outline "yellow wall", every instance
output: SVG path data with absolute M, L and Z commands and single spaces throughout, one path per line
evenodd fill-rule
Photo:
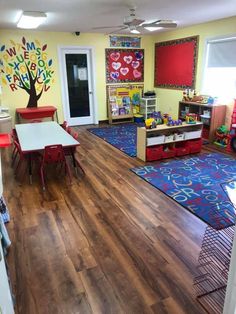
M 10 39 L 19 42 L 24 35 L 28 41 L 34 41 L 35 39 L 48 44 L 47 53 L 53 58 L 55 73 L 55 82 L 51 87 L 50 91 L 43 94 L 39 101 L 39 105 L 48 104 L 55 105 L 58 109 L 60 121 L 64 120 L 63 113 L 58 58 L 58 46 L 90 46 L 94 47 L 95 55 L 95 65 L 96 95 L 98 107 L 98 120 L 103 120 L 107 118 L 106 101 L 105 64 L 105 48 L 109 48 L 109 36 L 102 34 L 90 34 L 88 33 L 77 36 L 71 33 L 51 32 L 25 31 L 19 30 L 0 30 L 1 44 L 10 45 Z M 225 35 L 236 34 L 236 17 L 229 18 L 207 23 L 157 34 L 150 36 L 143 36 L 141 42 L 142 46 L 145 50 L 144 79 L 144 86 L 145 90 L 153 90 L 154 66 L 154 48 L 155 42 L 159 42 L 168 40 L 181 38 L 195 35 L 199 35 L 199 46 L 196 85 L 196 89 L 199 93 L 201 89 L 205 41 L 208 38 Z M 182 97 L 182 91 L 176 90 L 157 88 L 157 95 L 160 110 L 170 113 L 173 117 L 177 117 L 178 102 Z M 28 96 L 25 91 L 21 91 L 11 92 L 8 86 L 3 86 L 2 105 L 9 106 L 13 115 L 16 107 L 27 107 Z
M 220 36 L 236 34 L 236 17 L 231 17 L 233 18 L 223 19 L 208 23 L 200 24 L 194 26 L 163 33 L 158 34 L 153 37 L 153 47 L 156 42 L 160 42 L 175 39 L 187 37 L 197 35 L 199 35 L 199 39 L 198 62 L 197 66 L 196 87 L 196 91 L 200 93 L 201 90 L 202 78 L 204 64 L 205 45 L 206 39 Z M 161 111 L 166 111 L 171 114 L 175 118 L 177 118 L 178 112 L 178 102 L 182 97 L 182 90 L 175 90 L 160 88 L 156 88 L 157 95 L 160 108 Z
M 50 91 L 44 93 L 39 100 L 38 104 L 41 105 L 49 104 L 54 105 L 58 108 L 58 112 L 60 121 L 64 119 L 63 115 L 60 79 L 58 59 L 58 46 L 90 46 L 94 47 L 95 54 L 94 58 L 95 62 L 96 95 L 98 107 L 98 120 L 103 120 L 107 118 L 106 99 L 105 66 L 105 48 L 109 48 L 109 36 L 102 34 L 80 34 L 80 36 L 76 36 L 72 33 L 52 32 L 24 31 L 20 30 L 1 30 L 0 32 L 1 44 L 5 44 L 8 48 L 11 45 L 9 40 L 14 40 L 16 42 L 21 42 L 23 35 L 27 41 L 33 41 L 36 39 L 48 45 L 47 52 L 49 56 L 53 59 L 55 74 L 55 83 L 51 85 Z M 144 67 L 145 89 L 153 89 L 153 54 L 154 52 L 152 46 L 153 41 L 151 36 L 144 36 L 141 41 L 141 48 L 145 48 L 145 62 Z M 2 105 L 9 107 L 13 116 L 15 112 L 15 108 L 20 107 L 26 107 L 28 100 L 28 96 L 26 92 L 22 90 L 11 92 L 9 86 L 3 86 Z

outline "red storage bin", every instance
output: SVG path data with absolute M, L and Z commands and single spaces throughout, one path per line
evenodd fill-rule
M 156 145 L 158 146 L 147 147 L 146 150 L 146 160 L 149 161 L 153 161 L 158 160 L 162 158 L 163 146 L 161 145 Z
M 190 148 L 187 144 L 186 142 L 182 142 L 180 143 L 176 143 L 175 148 L 176 152 L 176 156 L 181 156 L 188 155 L 190 152 Z
M 187 141 L 187 146 L 188 146 L 190 150 L 190 154 L 193 153 L 199 153 L 201 151 L 202 145 L 202 139 L 197 139 L 193 140 Z
M 162 154 L 162 158 L 170 158 L 175 157 L 176 153 L 175 148 L 170 146 L 166 146 L 163 150 Z M 169 148 L 168 149 L 168 150 L 165 149 Z
M 210 131 L 209 133 L 209 128 L 205 127 L 203 127 L 202 134 L 202 138 L 207 139 L 209 139 L 209 135 Z

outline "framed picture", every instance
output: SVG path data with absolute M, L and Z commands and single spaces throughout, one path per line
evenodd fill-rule
M 105 49 L 106 57 L 106 83 L 116 83 L 137 82 L 144 82 L 144 49 Z
M 190 37 L 179 39 L 169 41 L 161 42 L 155 44 L 155 64 L 154 81 L 155 87 L 158 87 L 174 89 L 195 89 L 195 84 L 196 72 L 198 53 L 198 43 L 199 35 Z

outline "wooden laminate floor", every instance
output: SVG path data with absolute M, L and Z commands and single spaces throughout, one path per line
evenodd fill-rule
M 8 258 L 9 267 L 13 289 L 16 299 L 16 313 L 27 314 L 40 313 L 44 314 L 105 313 L 127 313 L 131 314 L 146 313 L 179 313 L 198 314 L 205 313 L 195 300 L 192 285 L 202 238 L 206 226 L 202 221 L 134 174 L 128 169 L 144 164 L 135 158 L 129 157 L 97 137 L 89 133 L 85 128 L 80 128 L 79 133 L 80 146 L 77 155 L 86 172 L 85 176 L 80 172 L 70 185 L 63 175 L 49 176 L 47 182 L 47 190 L 43 193 L 36 169 L 33 185 L 29 185 L 26 171 L 17 181 L 10 166 L 10 150 L 3 151 L 4 195 L 11 213 L 11 221 L 7 226 L 13 243 Z

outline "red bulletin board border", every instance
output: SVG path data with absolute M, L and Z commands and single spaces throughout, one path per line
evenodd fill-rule
M 185 88 L 194 89 L 195 87 L 196 72 L 198 53 L 198 46 L 199 36 L 191 36 L 193 37 L 188 37 L 169 41 L 161 42 L 155 44 L 155 64 L 154 81 L 155 87 L 159 87 L 173 89 L 187 89 Z
M 105 49 L 106 61 L 106 83 L 124 83 L 133 82 L 135 83 L 144 81 L 144 49 Z

